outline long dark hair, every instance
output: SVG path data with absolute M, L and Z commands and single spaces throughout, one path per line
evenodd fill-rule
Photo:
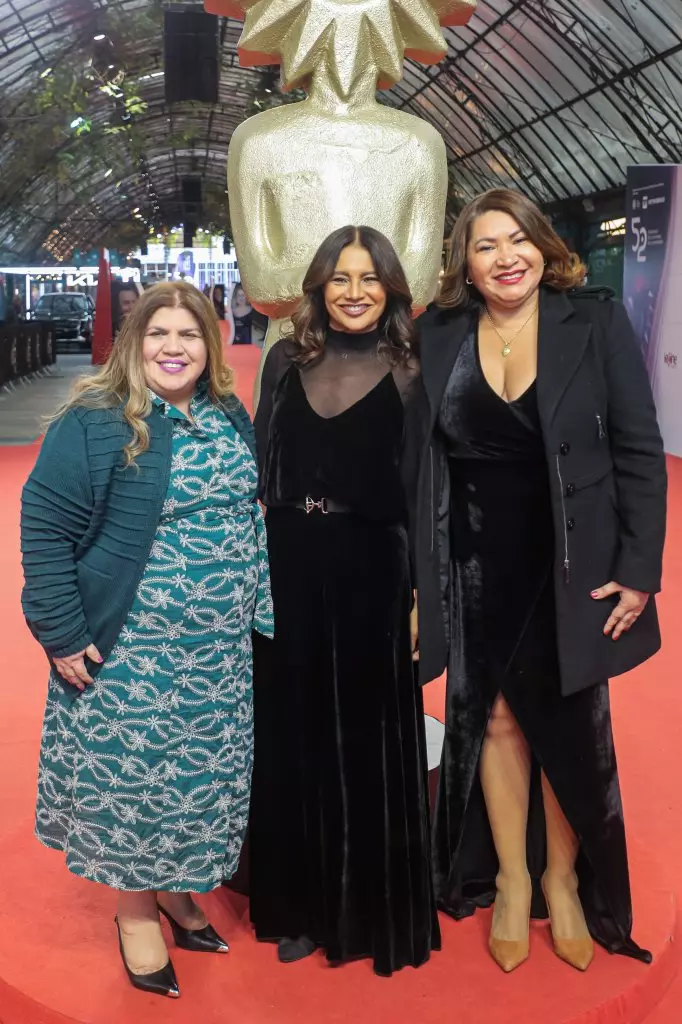
M 534 203 L 520 192 L 509 189 L 493 189 L 478 196 L 464 207 L 456 222 L 449 241 L 449 257 L 437 304 L 445 308 L 458 308 L 481 302 L 481 297 L 473 286 L 468 284 L 467 253 L 473 225 L 477 218 L 488 212 L 499 211 L 507 214 L 518 223 L 528 238 L 543 255 L 546 265 L 542 283 L 558 291 L 566 291 L 582 285 L 585 275 L 585 269 L 577 255 L 571 252 L 544 215 Z
M 330 234 L 319 248 L 306 274 L 303 284 L 303 300 L 292 318 L 293 332 L 287 339 L 294 361 L 305 364 L 319 357 L 323 353 L 329 322 L 324 293 L 325 287 L 334 275 L 342 251 L 352 245 L 358 245 L 366 249 L 372 260 L 377 275 L 387 294 L 387 305 L 378 325 L 381 334 L 380 349 L 392 365 L 405 365 L 416 353 L 417 333 L 411 313 L 412 297 L 403 268 L 392 244 L 383 234 L 367 226 L 346 226 Z

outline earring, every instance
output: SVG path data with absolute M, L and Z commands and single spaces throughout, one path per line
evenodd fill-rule
M 472 280 L 468 277 L 465 278 L 465 283 L 469 286 L 471 286 L 473 284 Z

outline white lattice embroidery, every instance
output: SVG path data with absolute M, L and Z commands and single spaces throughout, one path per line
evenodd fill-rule
M 163 405 L 163 413 L 173 420 L 171 478 L 151 555 L 127 621 L 95 684 L 75 700 L 52 678 L 43 728 L 36 831 L 44 843 L 65 850 L 71 871 L 122 890 L 208 891 L 235 871 L 248 816 L 253 737 L 251 629 L 272 632 L 272 609 L 263 518 L 255 501 L 258 474 L 247 445 L 204 394 L 192 403 L 193 426 Z

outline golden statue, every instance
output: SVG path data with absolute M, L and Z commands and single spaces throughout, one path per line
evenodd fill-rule
M 376 89 L 390 87 L 401 79 L 405 55 L 426 64 L 440 62 L 447 48 L 440 26 L 465 24 L 475 9 L 476 0 L 204 0 L 207 12 L 246 18 L 239 49 L 242 65 L 281 64 L 284 87 L 306 89 L 308 99 L 264 111 L 241 124 L 233 135 L 228 156 L 228 186 L 230 214 L 242 280 L 252 305 L 272 319 L 290 316 L 300 299 L 302 280 L 318 246 L 331 231 L 347 224 L 367 224 L 389 236 L 405 267 L 417 310 L 425 307 L 435 294 L 441 262 L 448 175 L 445 148 L 439 132 L 422 119 L 377 102 Z

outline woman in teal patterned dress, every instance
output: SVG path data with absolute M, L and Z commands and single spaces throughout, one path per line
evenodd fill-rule
M 228 952 L 189 894 L 213 890 L 236 871 L 248 816 L 253 745 L 252 630 L 272 636 L 272 608 L 263 520 L 256 498 L 257 476 L 251 421 L 232 391 L 231 373 L 223 364 L 219 328 L 209 301 L 189 284 L 156 285 L 144 294 L 127 320 L 106 367 L 79 382 L 73 397 L 52 423 L 22 497 L 22 544 L 25 578 L 23 605 L 28 624 L 48 655 L 51 671 L 40 758 L 36 834 L 45 845 L 65 851 L 67 867 L 74 873 L 118 890 L 119 947 L 132 984 L 171 997 L 180 994 L 161 930 L 159 910 L 168 918 L 177 945 L 202 952 Z

